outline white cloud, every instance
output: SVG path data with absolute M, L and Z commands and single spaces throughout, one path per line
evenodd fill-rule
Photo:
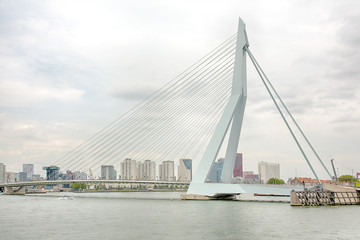
M 52 87 L 38 86 L 34 86 L 27 82 L 8 82 L 2 81 L 0 84 L 0 98 L 1 106 L 11 106 L 15 107 L 24 106 L 28 106 L 32 104 L 37 104 L 45 101 L 52 100 L 64 101 L 66 102 L 79 100 L 84 94 L 83 90 L 68 88 L 61 88 L 57 89 Z
M 77 142 L 80 136 L 89 136 L 102 126 L 101 119 L 105 119 L 103 125 L 127 110 L 129 106 L 123 100 L 140 100 L 170 80 L 236 31 L 237 18 L 241 16 L 245 20 L 252 51 L 297 118 L 318 144 L 324 155 L 341 156 L 356 169 L 360 169 L 356 159 L 360 152 L 354 150 L 347 156 L 332 139 L 337 138 L 345 142 L 358 141 L 360 128 L 356 121 L 359 115 L 358 109 L 359 95 L 358 49 L 359 31 L 359 1 L 270 1 L 141 1 L 132 1 L 42 1 L 35 4 L 6 2 L 1 6 L 0 37 L 0 114 L 6 113 L 9 118 L 18 117 L 24 119 L 18 125 L 26 134 L 17 135 L 19 128 L 8 128 L 9 121 L 0 122 L 2 136 L 5 127 L 8 136 L 19 136 L 10 144 L 25 146 L 30 136 L 39 136 L 49 142 L 45 145 L 36 141 L 26 150 L 29 155 L 32 147 L 48 154 L 71 148 L 72 141 Z M 294 145 L 256 75 L 249 63 L 249 98 L 244 126 L 244 152 L 244 161 L 283 159 L 282 173 L 290 175 L 294 172 L 286 161 L 299 161 L 298 151 L 281 153 L 282 148 L 293 149 Z M 40 129 L 42 124 L 52 126 L 50 114 L 58 118 L 60 114 L 69 116 L 68 121 L 89 120 L 84 126 L 94 126 L 74 135 L 72 131 L 56 135 L 72 124 L 66 124 L 61 128 L 54 127 L 54 135 L 29 130 Z M 0 156 L 20 153 L 14 148 L 0 147 Z M 256 153 L 260 142 L 265 154 Z M 11 158 L 20 164 L 24 159 L 19 156 Z M 45 160 L 39 151 L 33 152 L 38 158 Z M 34 110 L 40 108 L 46 108 L 46 114 Z M 274 136 L 269 139 L 258 140 L 260 136 Z M 276 140 L 279 133 L 284 139 Z M 273 142 L 281 143 L 279 149 Z M 68 142 L 62 145 L 60 138 Z M 50 141 L 55 134 L 57 140 Z M 25 107 L 27 111 L 17 111 Z

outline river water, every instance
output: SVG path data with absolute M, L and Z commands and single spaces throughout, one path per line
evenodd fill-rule
M 299 207 L 292 207 L 287 203 L 232 201 L 183 201 L 179 199 L 181 193 L 157 192 L 117 192 L 113 193 L 72 193 L 74 200 L 62 200 L 58 198 L 66 193 L 18 196 L 0 195 L 0 240 L 15 239 L 84 239 L 88 240 L 97 239 L 103 240 L 108 239 L 204 239 L 208 240 L 219 239 L 360 239 L 360 206 Z

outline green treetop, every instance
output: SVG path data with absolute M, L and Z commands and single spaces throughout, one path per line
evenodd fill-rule
M 284 181 L 281 179 L 274 178 L 270 178 L 267 183 L 268 184 L 276 184 L 281 185 L 279 184 L 284 184 Z

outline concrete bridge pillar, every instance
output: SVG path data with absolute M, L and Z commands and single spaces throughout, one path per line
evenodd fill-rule
M 4 194 L 7 195 L 25 195 L 25 186 L 21 186 L 17 188 L 15 187 L 11 187 L 5 186 L 4 189 Z

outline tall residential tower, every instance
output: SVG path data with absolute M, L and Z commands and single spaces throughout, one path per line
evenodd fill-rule
M 175 180 L 174 171 L 174 161 L 163 161 L 159 166 L 159 180 L 164 181 L 173 181 Z
M 121 164 L 121 179 L 128 180 L 135 180 L 137 177 L 137 167 L 136 160 L 133 160 L 129 158 L 126 158 Z

